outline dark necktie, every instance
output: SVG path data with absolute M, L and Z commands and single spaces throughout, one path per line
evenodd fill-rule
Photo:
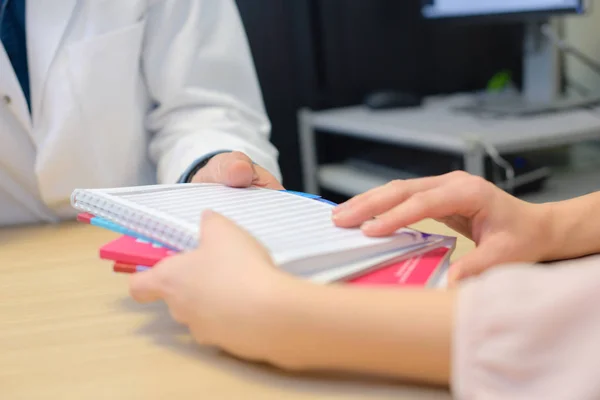
M 21 86 L 30 109 L 30 93 L 28 63 L 27 55 L 26 32 L 25 22 L 26 20 L 26 0 L 0 0 L 1 7 L 0 10 L 4 10 L 0 22 L 0 39 L 7 53 Z

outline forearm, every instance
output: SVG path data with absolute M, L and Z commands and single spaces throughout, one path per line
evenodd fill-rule
M 573 258 L 600 253 L 600 192 L 598 192 L 570 200 L 542 205 L 542 207 L 547 207 L 551 216 L 551 228 L 549 233 L 547 261 Z
M 434 384 L 448 385 L 449 379 L 451 336 L 453 321 L 454 293 L 449 291 L 396 289 L 370 289 L 333 286 L 307 285 L 300 290 L 289 291 L 284 300 L 278 303 L 278 311 L 273 314 L 278 333 L 273 341 L 270 360 L 278 365 L 296 370 L 329 370 L 366 373 Z

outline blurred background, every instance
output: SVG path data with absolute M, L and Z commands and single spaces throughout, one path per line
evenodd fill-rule
M 273 125 L 272 140 L 278 148 L 286 188 L 316 192 L 338 201 L 392 179 L 430 175 L 461 169 L 475 173 L 524 198 L 537 202 L 568 198 L 600 189 L 600 63 L 600 23 L 595 1 L 565 0 L 236 0 L 250 41 L 268 113 Z

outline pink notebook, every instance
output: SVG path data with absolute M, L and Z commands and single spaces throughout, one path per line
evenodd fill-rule
M 447 267 L 451 251 L 451 247 L 440 247 L 423 254 L 415 256 L 389 266 L 369 272 L 361 276 L 350 279 L 348 283 L 356 285 L 369 285 L 410 286 L 419 286 L 424 287 L 437 285 L 445 268 Z
M 166 257 L 177 253 L 159 245 L 150 243 L 144 240 L 134 238 L 127 236 L 123 236 L 105 245 L 100 248 L 100 258 L 117 262 L 118 263 L 145 266 L 149 267 L 153 266 Z

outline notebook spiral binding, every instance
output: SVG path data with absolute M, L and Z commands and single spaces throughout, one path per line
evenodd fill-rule
M 198 232 L 174 221 L 170 221 L 168 216 L 162 215 L 154 210 L 145 209 L 144 206 L 128 202 L 126 199 L 120 198 L 116 200 L 112 198 L 108 199 L 104 193 L 81 190 L 75 190 L 71 197 L 71 205 L 82 212 L 87 212 L 93 215 L 104 218 L 125 228 L 132 230 L 166 245 L 181 251 L 193 249 L 197 246 L 198 238 Z

